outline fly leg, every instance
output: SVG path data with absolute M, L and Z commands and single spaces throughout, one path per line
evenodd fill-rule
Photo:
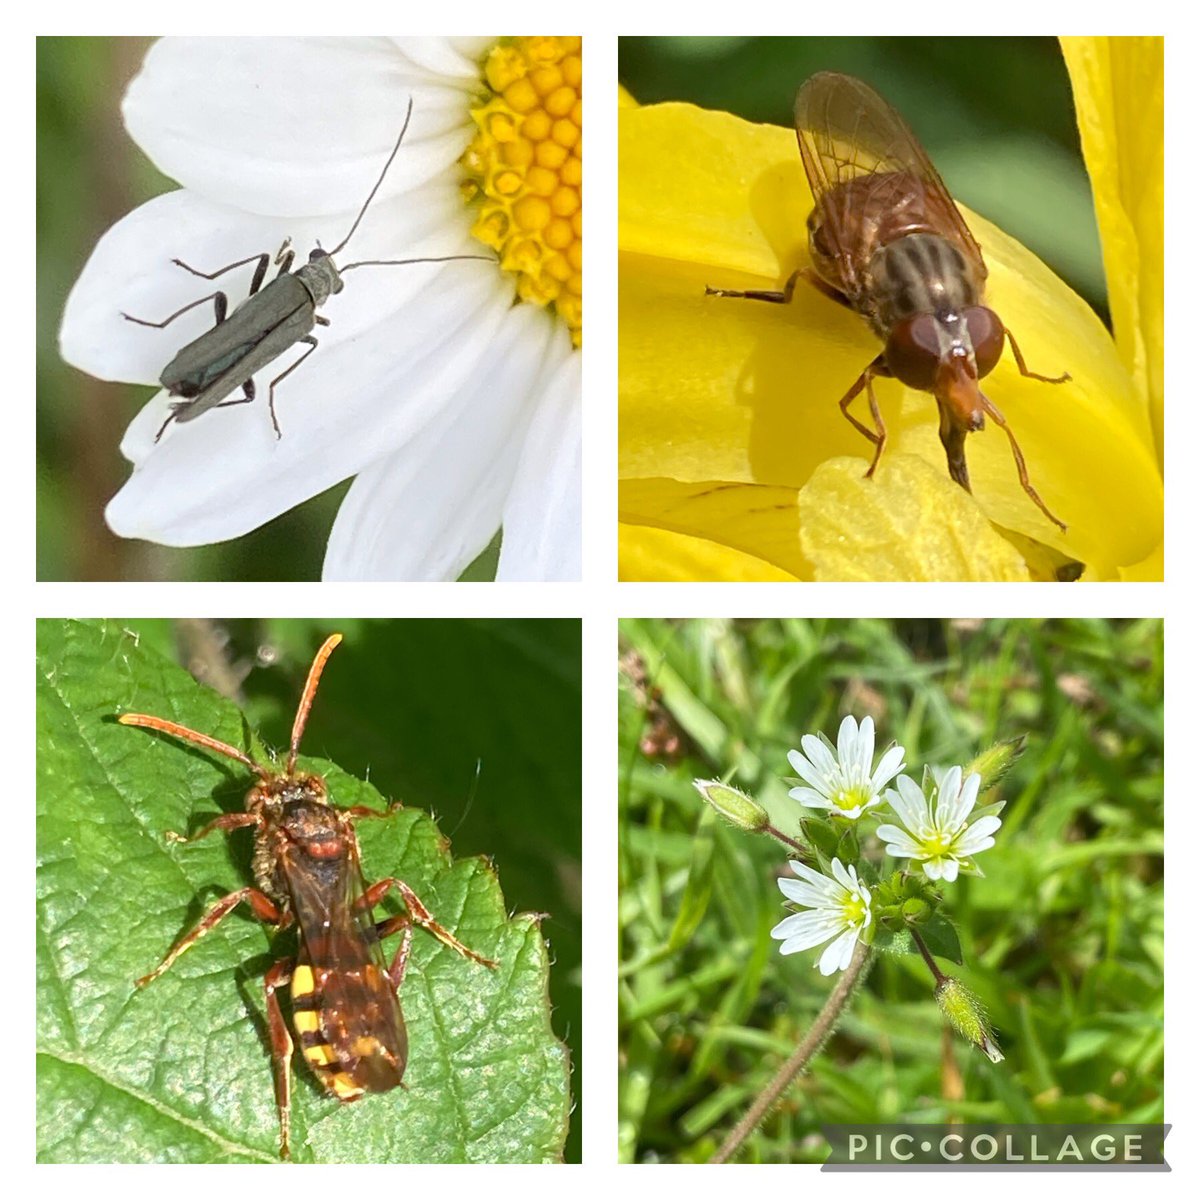
M 705 295 L 730 298 L 743 298 L 781 304 L 790 303 L 798 280 L 804 273 L 801 269 L 791 273 L 782 290 L 739 290 L 705 287 Z
M 1066 372 L 1057 377 L 1049 377 L 1030 371 L 1027 367 L 1021 352 L 1010 329 L 1005 326 L 1005 332 L 1013 352 L 1020 374 L 1023 376 L 1044 382 L 1055 384 L 1063 383 L 1071 380 L 1070 374 Z
M 887 435 L 886 429 L 872 387 L 872 379 L 881 369 L 884 357 L 880 356 L 869 365 L 839 403 L 840 410 L 846 419 L 875 446 L 875 454 L 864 477 L 872 478 L 881 458 Z M 865 387 L 867 393 L 868 401 L 875 427 L 873 432 L 849 412 L 849 405 Z
M 264 978 L 264 985 L 269 1033 L 275 1078 L 275 1090 L 280 1127 L 280 1158 L 290 1158 L 290 1106 L 291 1060 L 294 1044 L 275 991 L 290 984 L 295 964 L 293 959 L 282 959 L 273 965 Z
M 488 967 L 495 968 L 497 963 L 469 949 L 434 919 L 430 912 L 407 884 L 397 878 L 391 877 L 379 881 L 369 887 L 356 903 L 368 909 L 374 908 L 393 886 L 399 891 L 408 911 L 408 916 L 413 924 L 418 925 L 456 953 Z
M 230 264 L 212 273 L 207 273 L 192 267 L 179 259 L 173 259 L 172 263 L 194 275 L 211 281 L 236 268 L 257 260 L 257 264 L 248 295 L 254 295 L 261 285 L 270 261 L 270 254 L 265 252 Z M 217 291 L 185 306 L 159 323 L 137 318 L 123 312 L 122 316 L 134 323 L 155 328 L 164 328 L 184 313 L 210 300 L 214 301 L 215 323 L 219 325 L 224 321 L 228 311 L 228 297 L 223 291 Z
M 292 364 L 283 372 L 271 381 L 269 392 L 269 410 L 272 422 L 277 438 L 281 438 L 281 431 L 277 418 L 274 403 L 274 394 L 276 386 L 310 356 L 319 344 L 316 338 L 311 335 L 306 335 L 298 341 L 307 344 L 309 348 Z M 327 319 L 317 316 L 316 322 L 326 325 L 330 324 Z
M 1016 439 L 999 409 L 985 396 L 980 393 L 985 412 L 1002 428 L 1008 437 L 1022 487 L 1026 493 L 1047 518 L 1065 533 L 1067 529 L 1067 525 L 1052 514 L 1030 481 L 1024 458 Z
M 221 898 L 208 910 L 197 925 L 174 946 L 160 965 L 147 975 L 137 980 L 135 986 L 144 987 L 160 976 L 192 945 L 211 930 L 240 903 L 244 901 L 249 904 L 258 918 L 266 923 L 279 926 L 284 923 L 285 914 L 268 896 L 253 887 L 244 887 Z M 195 836 L 203 836 L 212 828 L 220 828 L 219 819 Z

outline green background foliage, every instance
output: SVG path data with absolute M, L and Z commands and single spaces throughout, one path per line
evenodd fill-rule
M 833 70 L 861 77 L 896 107 L 919 137 L 954 195 L 1026 244 L 1107 318 L 1104 277 L 1090 189 L 1082 161 L 1067 72 L 1055 38 L 802 37 L 732 38 L 620 38 L 619 78 L 640 104 L 677 99 L 737 114 L 753 121 L 791 127 L 794 96 L 800 84 L 818 70 Z
M 787 796 L 788 752 L 807 731 L 834 736 L 844 713 L 875 718 L 878 751 L 894 740 L 905 746 L 909 772 L 919 779 L 921 765 L 963 763 L 997 740 L 1028 734 L 1028 748 L 993 797 L 1008 801 L 996 846 L 978 858 L 986 877 L 945 885 L 945 907 L 961 936 L 965 965 L 939 964 L 977 993 L 989 1009 L 1006 1061 L 995 1066 L 942 1025 L 928 970 L 915 954 L 882 956 L 824 1051 L 747 1144 L 741 1157 L 759 1161 L 822 1161 L 827 1151 L 820 1124 L 924 1121 L 1155 1122 L 1163 1119 L 1163 641 L 1160 621 L 1019 621 L 1015 620 L 623 621 L 622 650 L 640 656 L 663 709 L 651 712 L 625 669 L 621 693 L 620 888 L 621 1161 L 704 1160 L 800 1041 L 832 987 L 814 968 L 817 951 L 782 958 L 768 932 L 786 913 L 774 880 L 787 869 L 780 845 L 721 823 L 693 790 L 692 778 L 725 777 L 765 804 L 778 828 L 795 836 L 802 810 Z
M 58 349 L 58 330 L 67 296 L 102 233 L 143 202 L 177 186 L 155 169 L 123 130 L 120 101 L 153 38 L 41 37 L 37 39 L 37 503 L 37 575 L 41 580 L 318 580 L 328 533 L 350 481 L 345 481 L 239 539 L 211 546 L 175 548 L 117 538 L 103 521 L 103 509 L 130 473 L 117 448 L 128 423 L 157 389 L 94 379 L 61 361 Z M 499 537 L 462 576 L 466 580 L 492 579 L 499 551 Z M 182 253 L 179 247 L 163 246 L 164 259 Z
M 274 958 L 294 953 L 294 933 L 273 933 L 240 908 L 143 992 L 132 987 L 219 896 L 250 881 L 248 832 L 181 845 L 165 843 L 165 830 L 193 831 L 218 812 L 241 809 L 248 775 L 237 763 L 158 734 L 115 724 L 121 711 L 142 711 L 167 717 L 263 755 L 262 743 L 285 748 L 298 696 L 314 649 L 334 629 L 346 636 L 327 666 L 304 739 L 302 763 L 326 775 L 335 804 L 406 805 L 395 815 L 358 826 L 367 880 L 398 874 L 465 943 L 501 962 L 494 973 L 455 955 L 418 930 L 401 995 L 410 1038 L 407 1087 L 345 1106 L 324 1095 L 301 1063 L 293 1081 L 293 1156 L 300 1161 L 554 1161 L 562 1155 L 579 1056 L 554 1036 L 579 1029 L 579 627 L 575 621 L 456 621 L 230 622 L 228 660 L 248 668 L 266 646 L 276 665 L 251 669 L 242 684 L 245 713 L 174 665 L 180 628 L 161 621 L 38 623 L 38 1153 L 43 1161 L 274 1161 L 278 1134 L 260 978 Z M 566 1157 L 579 1157 L 575 1133 Z M 379 911 L 401 911 L 390 897 Z

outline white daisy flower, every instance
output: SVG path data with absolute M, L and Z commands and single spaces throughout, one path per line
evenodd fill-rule
M 791 789 L 789 795 L 805 806 L 825 810 L 848 819 L 854 819 L 880 803 L 884 787 L 905 767 L 903 746 L 894 745 L 885 752 L 876 768 L 872 771 L 875 741 L 873 721 L 868 715 L 859 725 L 852 716 L 846 716 L 839 729 L 836 758 L 824 740 L 812 735 L 805 735 L 801 742 L 804 753 L 789 751 L 788 759 L 794 771 L 810 786 Z
M 771 936 L 781 940 L 780 953 L 787 955 L 829 942 L 816 964 L 823 976 L 848 968 L 856 945 L 872 922 L 870 889 L 860 882 L 854 866 L 846 867 L 835 857 L 831 862 L 832 879 L 794 860 L 789 864 L 801 880 L 779 879 L 780 891 L 789 899 L 811 910 L 787 916 L 771 930 Z
M 890 855 L 915 859 L 920 862 L 928 879 L 953 882 L 961 871 L 968 874 L 979 872 L 968 859 L 996 844 L 993 835 L 1001 826 L 1001 818 L 991 814 L 980 816 L 972 824 L 968 819 L 977 802 L 981 779 L 977 772 L 962 780 L 962 767 L 954 766 L 940 775 L 934 773 L 933 795 L 927 799 L 921 788 L 905 775 L 896 780 L 896 788 L 887 790 L 886 799 L 906 828 L 888 824 L 880 825 L 876 832 Z
M 337 246 L 345 237 L 394 146 L 412 100 L 411 122 L 387 175 L 337 263 L 481 254 L 490 259 L 357 269 L 318 312 L 332 323 L 313 330 L 320 346 L 277 389 L 278 438 L 267 410 L 268 385 L 307 348 L 289 350 L 254 377 L 258 399 L 170 424 L 156 442 L 172 400 L 161 390 L 132 422 L 120 446 L 134 472 L 108 506 L 106 520 L 116 533 L 179 547 L 237 538 L 341 481 L 354 478 L 330 534 L 323 572 L 325 579 L 454 580 L 502 529 L 498 579 L 579 579 L 581 503 L 581 52 L 578 38 L 165 38 L 154 45 L 123 100 L 123 116 L 131 136 L 162 171 L 183 185 L 127 215 L 102 237 L 68 300 L 59 335 L 63 358 L 99 378 L 154 384 L 174 353 L 213 326 L 213 303 L 201 304 L 160 330 L 131 323 L 121 313 L 158 321 L 208 292 L 223 290 L 232 309 L 246 296 L 255 267 L 251 262 L 209 284 L 171 263 L 175 256 L 206 273 L 292 240 L 299 266 L 314 245 Z

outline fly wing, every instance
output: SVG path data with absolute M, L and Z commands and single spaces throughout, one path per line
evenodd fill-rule
M 801 157 L 815 203 L 809 231 L 814 235 L 814 263 L 825 276 L 820 259 L 826 258 L 838 277 L 826 280 L 854 298 L 855 286 L 876 247 L 913 231 L 936 233 L 955 244 L 981 280 L 987 275 L 980 249 L 932 162 L 902 117 L 864 82 L 846 75 L 824 71 L 811 77 L 799 90 L 795 104 L 795 124 Z
M 301 960 L 307 960 L 313 971 L 320 1028 L 341 1070 L 364 1091 L 385 1091 L 399 1084 L 407 1054 L 407 1041 L 396 991 L 387 975 L 387 965 L 370 911 L 361 902 L 364 890 L 356 846 L 350 841 L 347 855 L 320 865 L 316 873 L 301 851 L 291 848 L 284 857 L 302 943 Z

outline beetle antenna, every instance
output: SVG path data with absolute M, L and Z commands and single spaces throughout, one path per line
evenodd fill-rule
M 373 265 L 403 265 L 468 260 L 486 261 L 496 263 L 498 259 L 490 255 L 481 255 L 468 254 L 437 257 L 421 257 L 402 260 L 369 260 L 358 262 L 339 268 L 341 274 L 357 267 Z
M 376 183 L 372 189 L 347 235 L 335 249 L 329 252 L 331 257 L 339 253 L 348 242 L 355 232 L 361 220 L 379 188 L 398 151 L 403 140 L 411 119 L 413 108 L 413 99 L 410 94 L 405 121 L 395 145 Z
M 286 773 L 289 778 L 294 772 L 300 742 L 320 678 L 326 662 L 332 652 L 342 640 L 341 633 L 335 633 L 326 640 L 318 651 L 311 665 L 293 725 Z

